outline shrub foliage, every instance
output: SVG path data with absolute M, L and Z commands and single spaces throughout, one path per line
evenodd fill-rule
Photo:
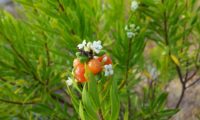
M 165 120 L 169 119 L 178 112 L 180 104 L 188 87 L 192 87 L 199 79 L 200 53 L 200 24 L 198 0 L 113 0 L 15 0 L 15 4 L 18 15 L 15 17 L 9 13 L 3 10 L 0 11 L 0 106 L 0 119 L 6 120 L 15 119 L 28 119 L 73 120 L 81 119 L 84 120 L 152 120 Z M 101 40 L 104 48 L 111 57 L 113 61 L 114 71 L 114 76 L 106 78 L 94 75 L 90 73 L 85 73 L 89 81 L 85 83 L 74 83 L 73 86 L 67 86 L 65 82 L 66 79 L 73 76 L 72 71 L 73 59 L 76 58 L 77 46 L 85 39 L 88 41 Z M 166 104 L 167 94 L 164 88 L 172 79 L 179 79 L 182 86 L 182 93 L 179 100 L 174 108 L 168 108 Z M 189 83 L 188 81 L 194 78 L 198 78 Z M 144 46 L 153 46 L 152 49 Z

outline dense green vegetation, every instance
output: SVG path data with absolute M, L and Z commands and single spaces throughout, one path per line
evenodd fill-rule
M 3 10 L 0 11 L 0 112 L 0 120 L 76 120 L 78 119 L 85 120 L 168 120 L 180 110 L 179 107 L 187 88 L 191 87 L 200 80 L 200 15 L 198 0 L 112 0 L 15 0 L 16 9 L 18 14 L 14 16 Z M 91 42 L 100 40 L 102 44 L 105 53 L 111 56 L 114 73 L 111 77 L 106 77 L 102 74 L 98 76 L 86 71 L 87 82 L 81 83 L 75 82 L 73 71 L 73 61 L 76 57 L 78 50 L 76 46 L 84 41 Z M 169 82 L 178 78 L 182 86 L 182 92 L 179 100 L 174 108 L 169 108 L 166 104 L 168 95 L 165 89 Z M 69 86 L 65 83 L 69 76 L 73 81 L 73 85 Z M 147 45 L 152 48 L 146 47 Z

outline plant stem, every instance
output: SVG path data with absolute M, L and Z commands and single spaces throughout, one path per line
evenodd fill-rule
M 187 88 L 186 89 L 186 85 L 187 81 L 186 83 L 187 80 L 184 81 L 183 78 L 183 76 L 181 72 L 181 68 L 176 64 L 174 63 L 176 66 L 176 70 L 178 74 L 179 78 L 180 81 L 182 86 L 181 95 L 179 98 L 178 103 L 177 101 L 176 108 L 178 108 L 179 107 L 181 102 L 182 102 L 185 92 Z
M 32 104 L 36 104 L 37 102 L 38 101 L 25 102 L 17 101 L 13 101 L 2 99 L 0 97 L 0 101 L 3 102 L 13 104 L 23 105 L 27 104 L 25 105 Z
M 125 78 L 121 83 L 119 87 L 119 89 L 122 89 L 124 86 L 125 84 L 127 87 L 128 101 L 127 107 L 128 107 L 129 114 L 128 117 L 130 118 L 131 107 L 131 103 L 130 92 L 128 89 L 128 83 L 129 73 L 128 75 L 129 71 L 130 57 L 131 53 L 132 43 L 132 39 L 128 39 L 128 52 L 126 62 L 126 67 Z
M 182 85 L 181 96 L 180 96 L 178 101 L 176 105 L 176 108 L 179 108 L 181 102 L 182 102 L 186 89 L 185 83 L 183 84 Z
M 128 77 L 129 67 L 130 59 L 131 47 L 132 47 L 131 42 L 133 40 L 129 39 L 129 41 L 128 45 L 129 43 L 128 48 L 128 53 L 126 63 L 126 69 L 125 78 L 125 82 L 121 84 L 124 84 L 122 85 L 123 87 L 125 83 L 127 86 L 128 81 L 127 83 L 128 79 L 129 75 Z
M 51 63 L 51 60 L 48 46 L 47 42 L 45 42 L 45 48 L 47 61 L 47 67 L 50 67 Z M 49 75 L 46 81 L 46 85 L 50 84 L 49 83 L 49 79 L 50 81 Z
M 60 1 L 58 0 L 57 1 L 60 9 L 63 13 L 65 11 L 64 7 Z
M 55 93 L 50 93 L 50 95 L 54 100 L 58 101 L 62 104 L 66 104 L 69 108 L 73 108 L 73 105 L 67 101 L 61 98 L 57 97 Z M 65 91 L 64 90 L 64 92 L 65 92 Z
M 104 118 L 101 110 L 100 108 L 98 112 L 100 120 L 104 120 Z
M 17 85 L 17 86 L 16 85 L 14 82 L 8 82 L 10 81 L 2 77 L 0 77 L 0 80 L 4 82 L 9 83 L 11 85 L 16 86 L 17 87 L 21 87 Z
M 9 44 L 13 51 L 22 63 L 24 63 L 24 64 L 27 68 L 28 70 L 32 67 L 27 60 L 28 59 L 23 58 L 25 57 L 19 53 L 15 47 L 10 39 L 5 35 L 1 33 L 1 34 Z M 30 71 L 31 75 L 32 73 L 33 79 L 37 80 L 40 84 L 44 85 L 44 84 L 38 77 L 36 73 L 32 70 Z
M 193 74 L 189 76 L 187 74 L 185 78 L 186 81 L 190 80 L 196 75 L 197 71 L 196 71 L 194 72 L 193 73 Z M 186 73 L 189 74 L 189 73 L 190 72 Z
M 129 115 L 128 113 L 128 117 L 130 120 L 131 110 L 131 103 L 130 92 L 128 88 L 128 85 L 129 71 L 130 57 L 132 45 L 132 39 L 129 39 L 128 46 L 128 53 L 126 63 L 126 69 L 125 78 L 125 82 L 127 87 L 128 101 L 128 111 Z
M 192 83 L 185 88 L 188 88 L 194 85 L 198 82 L 200 81 L 200 78 L 197 79 Z
M 173 61 L 171 57 L 170 58 L 171 54 L 169 39 L 168 32 L 169 32 L 168 29 L 168 18 L 167 13 L 165 10 L 163 15 L 164 23 L 164 35 L 166 47 L 167 45 L 169 49 L 168 55 L 169 57 L 172 61 L 172 64 L 173 62 L 176 68 L 177 73 L 179 77 L 179 79 L 181 83 L 182 86 L 181 95 L 176 106 L 176 108 L 178 108 L 184 96 L 186 89 L 186 83 L 183 79 L 183 75 L 182 75 L 180 66 L 179 66 L 175 63 Z M 164 0 L 162 0 L 163 5 L 164 4 Z
M 48 45 L 46 41 L 45 44 L 45 48 L 47 60 L 47 66 L 49 67 L 51 63 L 50 55 Z
M 177 73 L 178 73 L 179 79 L 183 86 L 185 83 L 185 82 L 183 78 L 183 76 L 181 72 L 181 68 L 177 65 L 174 63 L 175 64 Z

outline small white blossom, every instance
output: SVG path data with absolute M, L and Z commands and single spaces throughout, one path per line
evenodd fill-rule
M 156 67 L 149 66 L 148 68 L 147 68 L 153 80 L 156 80 L 158 77 L 160 73 L 159 72 Z
M 102 62 L 106 62 L 108 58 L 106 57 L 108 56 L 104 56 Z
M 82 49 L 87 52 L 88 52 L 92 50 L 94 52 L 98 54 L 102 48 L 101 41 L 100 40 L 98 41 L 93 41 L 92 43 L 90 42 L 87 43 L 84 39 L 84 41 L 76 47 L 80 48 L 78 49 Z
M 104 65 L 105 72 L 105 76 L 109 76 L 113 75 L 114 72 L 111 64 L 107 65 Z
M 135 34 L 132 32 L 127 32 L 127 37 L 130 38 L 134 37 Z
M 88 52 L 92 49 L 91 48 L 92 43 L 90 42 L 89 41 L 85 47 L 84 46 L 84 51 Z
M 100 57 L 96 56 L 93 56 L 94 59 L 98 59 Z
M 131 3 L 131 10 L 134 11 L 139 7 L 137 6 L 139 6 L 137 1 L 133 0 Z
M 96 53 L 98 54 L 102 48 L 101 41 L 94 41 L 91 45 L 91 49 Z
M 125 28 L 126 34 L 128 38 L 132 38 L 136 36 L 137 35 L 139 30 L 140 30 L 140 27 L 134 24 L 129 24 L 131 25 L 126 25 Z
M 71 86 L 73 83 L 72 79 L 69 77 L 67 77 L 69 78 L 65 81 L 68 86 Z
M 84 40 L 80 45 L 79 43 L 77 47 L 80 49 L 83 49 L 86 45 L 86 40 Z
M 90 48 L 92 44 L 91 42 L 88 42 L 87 45 L 88 48 Z
M 136 25 L 135 24 L 131 24 L 129 25 L 131 29 L 135 29 Z

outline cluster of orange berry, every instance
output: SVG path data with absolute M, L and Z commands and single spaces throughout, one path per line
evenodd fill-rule
M 79 82 L 86 82 L 87 80 L 85 76 L 85 69 L 88 68 L 88 70 L 92 72 L 95 75 L 103 71 L 105 72 L 105 76 L 108 76 L 113 74 L 112 65 L 112 61 L 110 57 L 101 50 L 102 49 L 101 42 L 99 41 L 95 41 L 92 43 L 90 42 L 86 43 L 86 41 L 83 41 L 83 43 L 78 45 L 79 52 L 77 52 L 77 58 L 75 58 L 73 62 L 74 72 L 74 76 L 78 83 Z M 101 55 L 102 54 L 104 55 Z

